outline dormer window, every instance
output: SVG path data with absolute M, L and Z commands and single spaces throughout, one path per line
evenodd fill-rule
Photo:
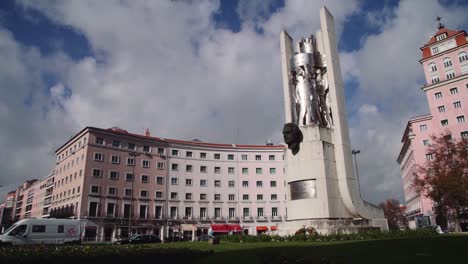
M 442 33 L 444 34 L 441 34 L 437 36 L 436 37 L 436 41 L 440 41 L 446 38 L 447 38 L 447 34 L 446 33 Z
M 433 49 L 432 47 L 432 54 L 434 55 L 439 53 L 439 51 L 438 47 L 434 47 Z

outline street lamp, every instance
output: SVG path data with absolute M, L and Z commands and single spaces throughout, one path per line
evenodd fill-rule
M 360 187 L 359 173 L 358 169 L 357 160 L 357 154 L 360 154 L 360 150 L 352 150 L 352 155 L 354 155 L 355 162 L 356 172 L 358 183 L 358 187 L 360 196 L 362 197 Z
M 134 162 L 132 172 L 131 194 L 130 212 L 129 217 L 128 235 L 130 238 L 131 234 L 131 228 L 133 216 L 134 207 L 133 209 L 134 191 L 135 173 L 135 167 L 137 166 L 136 157 L 140 155 L 140 153 L 132 152 L 129 153 L 130 156 L 134 157 Z

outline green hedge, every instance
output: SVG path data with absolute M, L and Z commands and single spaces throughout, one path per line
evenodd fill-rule
M 418 229 L 416 230 L 392 231 L 365 231 L 357 233 L 345 234 L 329 234 L 325 235 L 317 233 L 308 234 L 306 233 L 298 232 L 294 235 L 285 236 L 273 235 L 265 235 L 263 234 L 258 236 L 238 235 L 222 236 L 221 240 L 232 242 L 276 242 L 299 241 L 321 242 L 336 241 L 359 240 L 382 239 L 405 238 L 416 238 L 433 237 L 438 235 L 434 230 L 428 229 Z

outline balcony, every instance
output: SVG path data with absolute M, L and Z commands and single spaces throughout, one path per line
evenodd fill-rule
M 282 217 L 277 215 L 278 216 L 271 216 L 270 219 L 272 221 L 282 221 L 283 220 Z
M 239 222 L 240 221 L 239 217 L 233 216 L 231 217 L 229 217 L 228 220 L 230 222 Z
M 216 216 L 218 217 L 214 217 L 213 220 L 215 222 L 225 222 L 226 220 L 226 218 L 221 216 Z
M 242 221 L 245 222 L 253 222 L 253 217 L 249 216 L 245 216 L 245 214 L 242 218 Z
M 268 221 L 268 217 L 264 216 L 257 216 L 256 218 L 257 222 L 267 222 Z

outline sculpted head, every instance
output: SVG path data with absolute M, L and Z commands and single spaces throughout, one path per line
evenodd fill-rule
M 285 123 L 283 130 L 283 134 L 284 140 L 288 147 L 292 151 L 293 155 L 295 155 L 299 152 L 300 148 L 300 144 L 303 140 L 303 135 L 299 128 L 296 124 L 291 123 L 287 123 L 286 125 Z

